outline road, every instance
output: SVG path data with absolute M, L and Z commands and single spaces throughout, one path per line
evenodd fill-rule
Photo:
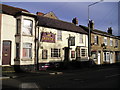
M 20 76 L 18 74 L 18 77 L 7 79 L 3 79 L 2 85 L 3 85 L 3 90 L 4 90 L 4 88 L 33 88 L 37 88 L 39 89 L 37 90 L 42 90 L 52 88 L 84 88 L 120 88 L 120 84 L 119 86 L 120 80 L 120 73 L 119 66 L 104 66 L 106 67 L 94 68 L 89 68 L 73 70 L 63 70 L 62 73 L 58 74 L 49 74 L 51 73 L 46 74 L 34 73 L 28 74 L 24 74 Z

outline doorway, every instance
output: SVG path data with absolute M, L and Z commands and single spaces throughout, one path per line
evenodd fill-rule
M 101 54 L 102 53 L 98 52 L 98 63 L 100 66 L 101 62 Z
M 64 59 L 65 61 L 69 61 L 69 47 L 65 47 L 64 50 Z
M 11 41 L 3 41 L 2 55 L 2 65 L 10 65 L 11 63 Z

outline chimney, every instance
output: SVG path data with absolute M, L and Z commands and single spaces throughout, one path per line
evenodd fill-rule
M 90 27 L 93 31 L 94 29 L 94 21 L 92 20 L 90 20 L 88 24 L 88 28 L 90 23 Z
M 75 18 L 73 18 L 72 23 L 76 25 L 78 24 L 78 20 L 75 16 Z
M 108 33 L 112 35 L 112 27 L 109 27 L 108 29 Z
M 43 16 L 45 14 L 40 12 L 39 12 L 35 13 L 39 16 Z

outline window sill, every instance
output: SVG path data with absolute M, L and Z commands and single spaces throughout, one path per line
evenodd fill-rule
M 33 35 L 23 35 L 21 36 L 33 37 Z
M 25 61 L 32 61 L 32 59 L 30 58 L 23 58 L 20 60 Z
M 20 36 L 20 34 L 16 34 L 15 37 L 18 36 Z
M 14 61 L 20 61 L 20 58 L 15 58 Z
M 61 57 L 51 57 L 51 59 L 61 59 Z

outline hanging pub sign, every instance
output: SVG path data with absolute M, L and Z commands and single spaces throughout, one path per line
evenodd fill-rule
M 55 43 L 55 34 L 47 32 L 42 32 L 41 35 L 41 42 L 46 42 Z
M 75 37 L 71 37 L 71 35 L 68 40 L 69 44 L 69 46 L 75 46 Z

